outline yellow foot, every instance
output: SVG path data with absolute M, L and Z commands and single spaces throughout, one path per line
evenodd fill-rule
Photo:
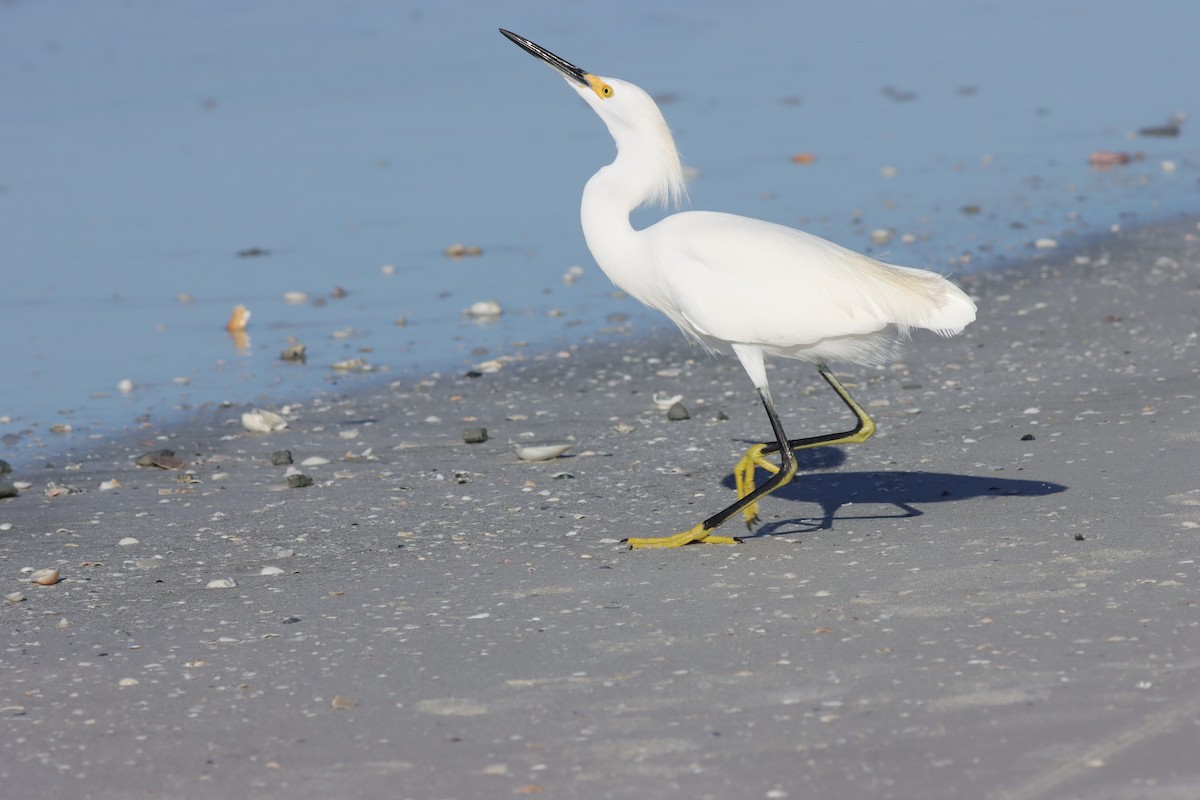
M 741 541 L 733 537 L 713 535 L 710 531 L 704 529 L 702 523 L 691 529 L 671 536 L 655 538 L 630 538 L 624 541 L 633 549 L 664 548 L 674 548 L 697 542 L 716 544 L 735 544 Z
M 755 488 L 755 470 L 760 467 L 773 474 L 779 472 L 779 467 L 766 459 L 762 452 L 766 446 L 762 444 L 751 446 L 735 466 L 734 475 L 737 494 L 739 500 L 751 493 Z M 752 528 L 759 520 L 757 502 L 751 502 L 742 509 L 742 513 L 748 528 Z

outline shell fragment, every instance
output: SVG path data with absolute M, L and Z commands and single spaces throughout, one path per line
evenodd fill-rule
M 268 433 L 278 431 L 287 427 L 287 421 L 279 414 L 266 410 L 255 409 L 242 414 L 241 420 L 245 430 L 256 433 Z
M 525 461 L 547 461 L 561 456 L 570 449 L 571 444 L 550 444 L 548 445 L 514 445 L 513 449 L 518 458 Z

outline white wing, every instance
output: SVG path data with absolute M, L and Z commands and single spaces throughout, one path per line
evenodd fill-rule
M 888 265 L 796 229 L 749 218 L 714 212 L 686 212 L 670 216 L 640 233 L 660 276 L 652 304 L 668 314 L 685 330 L 713 347 L 722 342 L 761 345 L 765 351 L 785 356 L 822 358 L 821 346 L 833 347 L 828 357 L 873 361 L 868 351 L 855 357 L 855 337 L 866 351 L 886 347 L 886 341 L 904 337 L 910 328 L 927 328 L 943 334 L 957 333 L 975 318 L 975 304 L 950 282 L 932 272 Z M 849 350 L 837 353 L 839 342 Z

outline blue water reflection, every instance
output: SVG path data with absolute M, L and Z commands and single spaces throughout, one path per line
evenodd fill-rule
M 1193 42 L 1200 6 L 1184 0 L 1137 6 L 1117 2 L 681 3 L 307 2 L 0 2 L 0 339 L 5 345 L 0 431 L 39 440 L 53 422 L 71 421 L 76 435 L 126 425 L 141 413 L 160 418 L 183 404 L 294 397 L 358 380 L 334 374 L 331 363 L 356 356 L 397 373 L 463 369 L 486 358 L 593 336 L 614 312 L 629 314 L 636 331 L 665 324 L 618 299 L 585 250 L 576 215 L 581 185 L 613 152 L 605 129 L 562 84 L 496 33 L 507 26 L 597 73 L 630 79 L 660 98 L 687 163 L 696 168 L 690 203 L 789 223 L 894 261 L 952 272 L 1019 262 L 1040 236 L 1069 241 L 1125 221 L 1197 211 L 1197 140 L 1187 122 L 1174 138 L 1130 138 L 1130 132 L 1191 109 L 1200 54 Z M 238 302 L 253 310 L 249 352 L 238 352 L 222 325 Z M 1142 151 L 1144 160 L 1104 172 L 1088 167 L 1088 154 L 1099 149 Z M 471 324 L 459 312 L 475 301 L 495 298 L 507 311 L 497 324 Z M 277 360 L 291 336 L 309 345 L 309 365 L 299 368 Z M 455 241 L 483 248 L 480 257 L 449 260 L 442 251 Z M 289 289 L 326 300 L 321 306 L 286 304 Z M 570 286 L 560 277 L 576 263 L 588 271 Z M 113 388 L 126 377 L 138 386 L 126 396 Z M 893 234 L 883 247 L 871 239 L 881 229 Z M 238 257 L 252 247 L 269 255 Z

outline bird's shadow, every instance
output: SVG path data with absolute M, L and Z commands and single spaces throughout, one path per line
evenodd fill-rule
M 916 471 L 812 472 L 838 466 L 845 461 L 845 454 L 838 448 L 827 447 L 797 452 L 798 471 L 794 481 L 769 495 L 773 498 L 814 504 L 821 509 L 821 518 L 803 517 L 765 523 L 757 528 L 756 536 L 832 529 L 835 520 L 895 519 L 919 516 L 924 513 L 916 505 L 954 501 L 983 496 L 1009 496 L 1028 497 L 1054 494 L 1067 490 L 1066 486 L 1041 481 Z M 839 511 L 852 504 L 893 505 L 900 513 L 884 514 L 840 515 Z M 734 488 L 731 475 L 723 481 L 728 487 Z M 758 474 L 758 484 L 766 477 L 761 470 Z

